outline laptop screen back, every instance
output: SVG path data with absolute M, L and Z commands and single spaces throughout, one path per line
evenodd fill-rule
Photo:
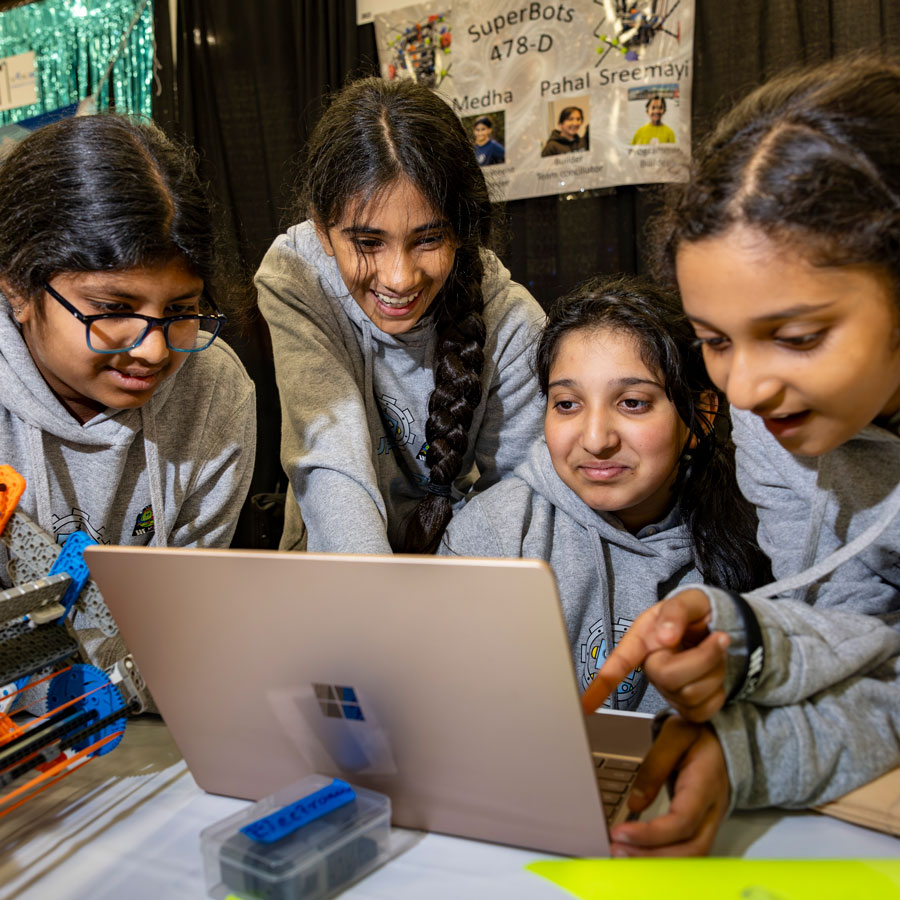
M 545 563 L 527 560 L 482 560 L 402 556 L 353 556 L 99 546 L 85 550 L 87 563 L 198 785 L 211 792 L 256 800 L 312 772 L 338 775 L 392 797 L 394 824 L 579 855 L 604 853 L 609 848 L 553 574 Z

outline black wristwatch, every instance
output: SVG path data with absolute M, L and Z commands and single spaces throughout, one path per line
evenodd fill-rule
M 762 676 L 765 660 L 765 650 L 760 625 L 755 613 L 745 598 L 736 592 L 726 591 L 735 604 L 741 615 L 744 624 L 747 650 L 743 674 L 737 681 L 726 699 L 726 703 L 745 699 L 755 690 Z

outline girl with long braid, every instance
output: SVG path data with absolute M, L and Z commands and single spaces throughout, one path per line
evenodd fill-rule
M 282 409 L 282 464 L 291 482 L 281 548 L 334 552 L 434 552 L 456 504 L 514 469 L 522 449 L 541 432 L 542 410 L 527 350 L 544 316 L 539 306 L 488 250 L 492 213 L 486 183 L 460 121 L 445 102 L 420 84 L 371 78 L 352 83 L 337 94 L 313 132 L 306 153 L 299 214 L 308 218 L 274 241 L 257 274 L 260 307 L 270 326 Z

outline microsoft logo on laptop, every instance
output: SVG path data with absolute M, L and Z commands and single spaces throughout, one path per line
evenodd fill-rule
M 314 683 L 312 684 L 322 712 L 326 717 L 347 719 L 361 721 L 365 720 L 354 687 Z

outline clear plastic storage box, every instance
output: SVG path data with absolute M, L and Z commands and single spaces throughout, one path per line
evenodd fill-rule
M 208 895 L 216 900 L 232 896 L 246 900 L 323 900 L 336 894 L 390 858 L 390 799 L 384 795 L 320 775 L 311 775 L 204 830 L 200 835 Z

